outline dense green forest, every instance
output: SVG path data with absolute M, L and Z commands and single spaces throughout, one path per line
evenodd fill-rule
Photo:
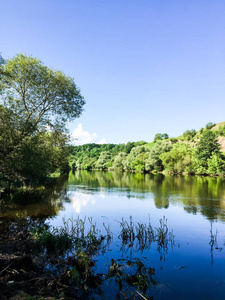
M 168 172 L 172 174 L 179 174 L 183 173 L 194 174 L 208 174 L 225 175 L 225 156 L 218 141 L 218 137 L 225 137 L 225 122 L 217 125 L 210 122 L 206 126 L 198 131 L 193 129 L 185 131 L 182 135 L 176 138 L 169 138 L 168 134 L 163 134 L 159 133 L 155 135 L 154 141 L 149 143 L 143 141 L 137 142 L 129 142 L 126 144 L 106 144 L 102 145 L 94 144 L 88 144 L 80 146 L 69 146 L 70 158 L 70 167 L 74 169 L 82 169 L 89 170 L 93 169 L 126 171 L 147 172 Z

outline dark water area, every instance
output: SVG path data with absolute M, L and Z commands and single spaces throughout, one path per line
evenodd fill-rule
M 77 171 L 64 178 L 60 178 L 56 186 L 42 195 L 40 199 L 34 199 L 32 195 L 20 198 L 0 206 L 0 220 L 4 220 L 18 216 L 25 217 L 44 218 L 48 224 L 59 228 L 63 223 L 63 219 L 76 218 L 86 219 L 88 224 L 88 218 L 92 218 L 100 230 L 104 232 L 104 226 L 109 227 L 113 235 L 113 239 L 104 254 L 95 257 L 96 262 L 96 272 L 107 273 L 107 265 L 114 259 L 141 259 L 147 266 L 155 269 L 155 275 L 156 285 L 150 285 L 146 293 L 154 299 L 225 299 L 225 182 L 224 178 L 204 177 L 173 176 L 133 173 L 86 171 Z M 159 228 L 159 220 L 165 218 L 170 232 L 173 232 L 174 238 L 173 243 L 169 242 L 164 248 L 153 242 L 149 247 L 140 248 L 137 241 L 132 247 L 124 247 L 118 237 L 121 231 L 121 219 L 129 220 L 132 215 L 132 222 L 146 224 L 150 221 L 153 228 Z M 115 299 L 115 283 L 103 286 L 104 296 L 96 296 L 96 299 Z

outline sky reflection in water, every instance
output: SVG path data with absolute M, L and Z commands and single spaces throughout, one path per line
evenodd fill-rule
M 98 228 L 105 234 L 103 223 L 110 228 L 113 233 L 113 239 L 108 251 L 103 255 L 97 256 L 97 270 L 103 273 L 107 271 L 107 265 L 111 259 L 128 258 L 134 259 L 138 258 L 143 259 L 147 266 L 155 268 L 155 279 L 159 281 L 159 286 L 151 287 L 147 293 L 157 299 L 224 299 L 225 289 L 225 180 L 220 178 L 172 176 L 110 172 L 96 172 L 78 171 L 70 174 L 68 178 L 61 178 L 56 186 L 44 196 L 42 194 L 43 204 L 33 198 L 33 204 L 28 196 L 28 201 L 22 197 L 22 203 L 8 204 L 0 207 L 0 217 L 4 219 L 18 216 L 45 217 L 52 226 L 59 226 L 63 224 L 63 218 L 86 218 L 86 224 L 89 224 L 88 217 L 92 217 Z M 122 247 L 122 242 L 118 237 L 121 231 L 120 223 L 123 218 L 128 221 L 131 215 L 134 223 L 140 222 L 148 224 L 150 218 L 151 225 L 155 228 L 159 227 L 159 220 L 165 216 L 169 230 L 175 235 L 175 242 L 173 246 L 169 243 L 164 250 L 158 249 L 156 241 L 152 243 L 149 249 L 143 249 L 143 251 L 137 251 L 139 246 L 137 242 L 133 248 Z M 105 290 L 106 299 L 115 299 L 115 289 L 108 286 Z
M 78 171 L 70 175 L 66 187 L 66 194 L 67 200 L 63 205 L 64 209 L 59 211 L 57 218 L 52 220 L 51 224 L 55 226 L 61 225 L 63 217 L 67 218 L 80 216 L 81 218 L 90 217 L 97 223 L 97 227 L 104 231 L 102 224 L 110 225 L 114 237 L 113 242 L 110 246 L 111 251 L 98 258 L 100 263 L 99 268 L 104 272 L 104 265 L 112 258 L 121 258 L 121 243 L 117 238 L 120 232 L 120 222 L 123 218 L 128 221 L 131 215 L 134 222 L 148 223 L 149 217 L 153 227 L 158 227 L 160 218 L 166 217 L 169 230 L 173 230 L 175 237 L 175 243 L 174 247 L 168 246 L 167 253 L 162 257 L 157 249 L 157 245 L 152 244 L 150 250 L 135 252 L 135 249 L 124 251 L 123 256 L 131 256 L 135 258 L 146 257 L 150 266 L 156 268 L 156 278 L 161 283 L 161 287 L 155 287 L 150 290 L 155 299 L 224 299 L 225 291 L 225 252 L 224 248 L 225 238 L 225 179 L 204 177 L 185 177 L 120 173 L 112 172 L 94 172 Z M 214 243 L 211 247 L 210 242 L 213 236 Z M 217 239 L 215 244 L 215 236 Z

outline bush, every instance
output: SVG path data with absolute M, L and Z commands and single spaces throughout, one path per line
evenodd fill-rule
M 189 144 L 184 143 L 180 143 L 174 145 L 171 151 L 162 154 L 160 157 L 162 161 L 163 167 L 164 165 L 165 170 L 176 174 L 177 173 L 187 172 L 191 173 L 193 168 L 192 160 L 193 150 L 190 146 Z
M 206 124 L 206 129 L 210 130 L 210 129 L 216 125 L 215 123 L 210 122 Z

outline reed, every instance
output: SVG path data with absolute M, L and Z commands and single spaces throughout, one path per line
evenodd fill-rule
M 53 255 L 68 255 L 71 251 L 76 253 L 77 250 L 81 251 L 85 251 L 89 253 L 89 255 L 96 255 L 99 251 L 104 249 L 108 245 L 112 239 L 112 234 L 109 227 L 104 226 L 107 234 L 101 234 L 101 231 L 97 229 L 96 223 L 94 223 L 92 218 L 88 218 L 88 225 L 86 221 L 86 216 L 83 220 L 79 218 L 70 218 L 66 221 L 63 217 L 63 226 L 57 227 L 48 228 L 44 227 L 40 228 L 37 228 L 32 231 L 32 236 L 36 241 L 40 248 L 45 249 L 46 254 Z
M 138 222 L 136 224 L 132 221 L 132 217 L 130 217 L 130 221 L 129 223 L 123 219 L 120 223 L 121 231 L 120 235 L 118 237 L 122 242 L 121 246 L 121 250 L 127 250 L 135 246 L 136 251 L 143 251 L 149 249 L 152 243 L 155 242 L 157 243 L 157 249 L 162 257 L 165 257 L 165 252 L 166 254 L 168 248 L 168 244 L 171 243 L 172 248 L 174 244 L 174 236 L 173 231 L 169 231 L 167 224 L 167 219 L 164 217 L 159 220 L 160 226 L 153 229 L 149 218 L 149 223 L 145 224 Z

